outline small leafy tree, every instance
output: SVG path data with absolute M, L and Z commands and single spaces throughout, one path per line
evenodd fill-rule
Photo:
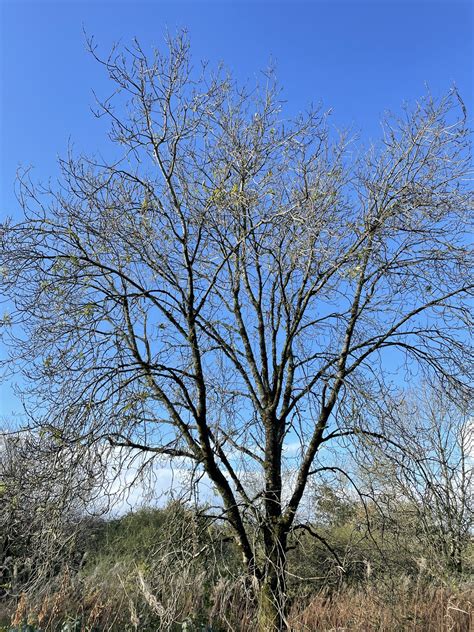
M 5 323 L 15 364 L 29 379 L 27 395 L 36 407 L 37 424 L 52 427 L 67 445 L 108 441 L 122 451 L 140 452 L 149 460 L 165 457 L 190 466 L 193 483 L 205 474 L 220 498 L 217 509 L 233 531 L 245 569 L 258 586 L 260 630 L 284 629 L 286 622 L 285 568 L 289 534 L 300 525 L 299 508 L 309 481 L 328 466 L 330 444 L 337 459 L 348 438 L 384 439 L 377 412 L 392 401 L 392 373 L 401 366 L 409 377 L 419 370 L 436 374 L 465 390 L 472 358 L 466 335 L 469 296 L 472 292 L 467 234 L 472 195 L 468 188 L 469 138 L 462 103 L 454 89 L 438 100 L 429 95 L 409 110 L 383 121 L 381 145 L 358 153 L 347 134 L 337 135 L 329 126 L 329 114 L 314 109 L 287 121 L 272 74 L 253 90 L 240 86 L 228 75 L 192 69 L 186 37 L 170 40 L 168 55 L 155 52 L 149 59 L 138 43 L 103 60 L 90 48 L 114 84 L 114 95 L 98 103 L 97 115 L 110 119 L 111 158 L 68 156 L 60 162 L 61 178 L 57 186 L 34 186 L 27 173 L 20 176 L 19 199 L 25 216 L 18 222 L 6 221 L 1 228 L 1 288 L 14 304 Z M 364 407 L 364 422 L 354 422 L 353 409 Z

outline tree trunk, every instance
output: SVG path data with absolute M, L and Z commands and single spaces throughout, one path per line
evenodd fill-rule
M 284 587 L 281 580 L 284 578 L 270 577 L 266 577 L 262 582 L 260 586 L 258 605 L 258 632 L 281 632 L 288 629 L 285 620 L 285 616 L 286 596 Z
M 276 535 L 269 550 L 267 540 L 266 553 L 266 561 L 262 578 L 260 582 L 258 605 L 258 632 L 281 632 L 289 629 L 286 623 L 286 608 L 287 604 L 286 583 L 285 573 L 286 569 L 286 538 Z
M 266 411 L 263 416 L 263 423 L 266 431 L 265 454 L 265 516 L 266 520 L 263 530 L 265 556 L 262 576 L 260 582 L 260 589 L 258 609 L 258 632 L 279 632 L 288 629 L 285 623 L 286 597 L 286 585 L 285 578 L 287 533 L 282 524 L 282 476 L 281 478 L 283 425 L 276 417 L 274 411 Z

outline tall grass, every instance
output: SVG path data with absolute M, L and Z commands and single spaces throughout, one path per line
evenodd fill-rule
M 452 591 L 452 589 L 431 587 L 415 587 L 410 581 L 390 595 L 371 584 L 364 589 L 347 588 L 331 593 L 323 589 L 305 604 L 296 601 L 290 616 L 291 629 L 300 632 L 399 632 L 470 632 L 474 629 L 472 609 L 474 592 L 468 589 Z
M 115 581 L 97 583 L 96 587 L 72 580 L 64 581 L 40 602 L 22 597 L 12 618 L 13 630 L 21 630 L 26 623 L 43 632 L 73 631 L 78 632 L 148 632 L 185 630 L 189 632 L 208 630 L 215 632 L 255 632 L 255 603 L 248 585 L 243 581 L 222 580 L 211 586 L 207 595 L 203 577 L 198 577 L 191 591 L 187 583 L 180 599 L 174 602 L 174 610 L 165 610 L 152 593 L 131 592 L 132 583 L 127 586 L 120 582 L 119 575 L 115 575 Z M 307 597 L 294 594 L 288 620 L 291 632 L 471 632 L 474 628 L 473 606 L 474 594 L 472 587 L 439 587 L 427 585 L 405 578 L 394 585 L 369 583 L 358 587 L 342 586 L 335 590 L 322 589 Z M 179 589 L 177 581 L 171 590 Z

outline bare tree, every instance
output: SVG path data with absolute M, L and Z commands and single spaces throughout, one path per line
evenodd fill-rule
M 116 87 L 113 96 L 97 103 L 97 115 L 110 120 L 111 157 L 68 157 L 60 161 L 62 176 L 57 185 L 36 186 L 25 172 L 20 177 L 19 198 L 25 217 L 19 222 L 5 222 L 1 229 L 1 287 L 15 305 L 3 319 L 15 363 L 29 380 L 27 398 L 39 426 L 47 422 L 67 444 L 106 440 L 122 449 L 139 450 L 152 459 L 164 456 L 192 464 L 196 478 L 205 473 L 220 496 L 222 516 L 232 528 L 246 570 L 259 586 L 259 629 L 284 629 L 286 608 L 285 565 L 288 536 L 298 525 L 298 511 L 309 479 L 327 466 L 325 446 L 343 446 L 344 438 L 378 433 L 377 427 L 354 423 L 353 408 L 363 402 L 366 408 L 390 400 L 394 372 L 411 379 L 420 368 L 466 389 L 472 357 L 465 334 L 469 316 L 467 301 L 473 287 L 470 277 L 467 216 L 473 200 L 468 188 L 469 138 L 462 103 L 454 89 L 438 101 L 429 95 L 398 118 L 389 116 L 383 121 L 381 145 L 357 154 L 347 134 L 337 134 L 328 125 L 328 113 L 312 109 L 291 121 L 284 119 L 278 89 L 270 72 L 255 89 L 240 87 L 224 72 L 193 71 L 185 36 L 169 41 L 169 53 L 147 56 L 139 44 L 101 60 L 91 42 L 91 50 Z
M 87 508 L 94 504 L 97 512 L 101 506 L 94 499 L 100 489 L 97 474 L 102 475 L 102 468 L 93 466 L 95 459 L 87 459 L 76 450 L 68 450 L 44 429 L 40 436 L 25 432 L 4 432 L 0 439 L 0 597 L 17 598 L 21 593 L 30 591 L 38 597 L 46 591 L 50 579 L 55 577 L 64 568 L 77 566 L 80 562 L 81 548 L 81 536 L 87 525 Z
M 411 393 L 384 423 L 386 436 L 391 436 L 393 440 L 382 452 L 377 444 L 368 445 L 365 468 L 373 497 L 377 498 L 379 508 L 395 523 L 401 520 L 412 526 L 412 537 L 419 541 L 429 558 L 425 562 L 432 573 L 447 571 L 461 573 L 466 567 L 468 548 L 472 538 L 473 520 L 473 502 L 474 426 L 469 404 L 457 398 L 452 400 L 435 381 L 432 385 L 424 385 L 415 393 Z M 397 506 L 400 515 L 397 519 Z

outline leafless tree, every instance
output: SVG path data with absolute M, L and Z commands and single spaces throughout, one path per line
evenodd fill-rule
M 434 574 L 445 571 L 461 573 L 466 567 L 468 549 L 473 533 L 473 501 L 474 429 L 472 413 L 468 402 L 451 398 L 435 383 L 423 386 L 416 392 L 412 392 L 384 423 L 386 436 L 393 437 L 389 447 L 382 451 L 377 443 L 369 444 L 366 462 L 366 480 L 370 481 L 370 494 L 377 499 L 382 512 L 396 523 L 402 519 L 413 528 L 411 537 L 419 542 L 428 558 L 423 562 Z
M 93 500 L 100 488 L 97 475 L 102 475 L 102 468 L 91 466 L 95 459 L 85 459 L 76 451 L 68 450 L 44 428 L 40 436 L 25 432 L 4 432 L 0 437 L 0 559 L 1 597 L 15 598 L 24 592 L 31 591 L 38 596 L 47 589 L 49 580 L 66 567 L 80 565 L 81 535 L 88 522 L 87 510 L 94 502 L 97 513 L 101 505 Z
M 469 139 L 463 105 L 454 89 L 438 100 L 429 95 L 397 117 L 385 117 L 380 145 L 359 152 L 347 134 L 338 134 L 329 126 L 329 114 L 314 108 L 292 120 L 285 120 L 277 86 L 270 72 L 256 88 L 241 87 L 224 71 L 193 70 L 185 35 L 169 41 L 169 53 L 147 56 L 139 44 L 101 59 L 91 41 L 91 50 L 114 84 L 113 96 L 97 103 L 97 116 L 110 120 L 111 154 L 106 158 L 69 155 L 60 161 L 61 177 L 57 185 L 35 186 L 27 173 L 20 174 L 19 197 L 25 218 L 1 225 L 1 287 L 13 303 L 3 320 L 15 363 L 28 381 L 29 407 L 38 424 L 48 423 L 67 445 L 108 440 L 112 445 L 141 451 L 151 459 L 164 456 L 192 464 L 196 478 L 205 473 L 220 496 L 222 515 L 232 529 L 246 570 L 259 586 L 260 630 L 285 629 L 285 564 L 288 536 L 299 525 L 298 511 L 309 479 L 326 466 L 327 446 L 343 444 L 344 438 L 377 435 L 377 425 L 353 423 L 353 408 L 389 402 L 395 379 L 414 379 L 418 371 L 434 372 L 461 389 L 467 389 L 472 357 L 466 334 L 469 315 L 467 301 L 473 289 L 468 246 L 468 214 L 473 203 L 469 185 Z

